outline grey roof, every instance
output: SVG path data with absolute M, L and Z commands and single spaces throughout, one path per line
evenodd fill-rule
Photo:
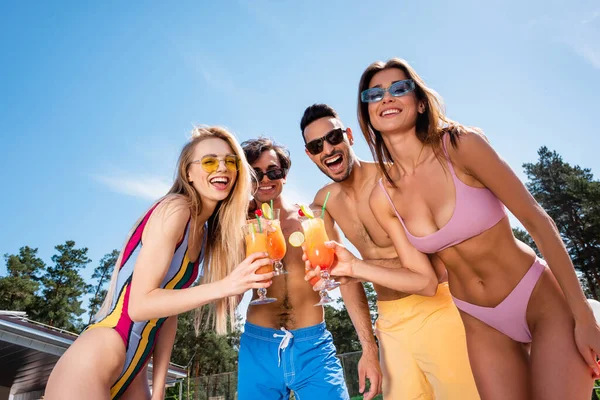
M 74 333 L 44 325 L 27 319 L 24 313 L 5 311 L 0 311 L 0 386 L 11 387 L 11 394 L 25 393 L 44 389 L 51 371 L 58 360 L 78 336 Z M 171 363 L 167 377 L 167 384 L 171 384 L 187 376 L 187 372 L 185 368 Z M 150 382 L 152 367 L 151 362 L 148 369 L 148 377 Z

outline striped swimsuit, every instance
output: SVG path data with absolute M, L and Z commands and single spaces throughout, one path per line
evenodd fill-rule
M 147 363 L 151 355 L 161 327 L 167 318 L 161 318 L 138 322 L 133 322 L 128 314 L 130 287 L 135 263 L 142 245 L 142 234 L 150 216 L 158 204 L 149 210 L 128 241 L 120 264 L 116 288 L 109 313 L 101 320 L 91 325 L 87 329 L 102 327 L 107 327 L 115 329 L 123 339 L 126 347 L 126 360 L 120 376 L 111 388 L 111 399 L 118 399 L 127 389 L 131 383 Z M 180 243 L 176 247 L 170 266 L 160 286 L 164 289 L 180 289 L 189 287 L 203 272 L 199 270 L 199 266 L 203 259 L 206 240 L 207 227 L 205 225 L 202 248 L 196 263 L 190 260 L 188 254 L 188 239 L 190 227 L 190 221 L 188 220 L 184 236 Z

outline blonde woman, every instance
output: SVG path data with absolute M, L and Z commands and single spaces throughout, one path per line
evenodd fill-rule
M 60 359 L 50 376 L 46 391 L 46 399 L 150 399 L 150 393 L 146 376 L 149 357 L 154 353 L 156 383 L 153 398 L 162 399 L 165 376 L 175 335 L 176 315 L 216 301 L 215 326 L 217 333 L 225 333 L 228 321 L 233 326 L 236 297 L 250 289 L 269 287 L 272 274 L 254 274 L 258 267 L 271 263 L 265 254 L 254 254 L 242 261 L 243 249 L 242 226 L 245 222 L 250 190 L 250 170 L 239 144 L 231 133 L 219 127 L 195 128 L 190 139 L 180 154 L 175 181 L 168 194 L 155 203 L 135 225 L 119 257 L 106 299 L 94 321 Z M 202 285 L 190 287 L 198 276 L 202 276 Z M 205 260 L 205 270 L 199 266 Z

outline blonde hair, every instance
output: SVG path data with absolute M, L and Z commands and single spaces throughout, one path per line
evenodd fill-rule
M 381 133 L 372 126 L 368 110 L 368 104 L 361 101 L 361 92 L 368 89 L 373 76 L 381 71 L 394 68 L 403 71 L 407 79 L 412 79 L 415 84 L 415 94 L 418 101 L 423 102 L 425 109 L 423 113 L 418 115 L 416 123 L 416 136 L 423 143 L 431 146 L 436 156 L 440 161 L 444 158 L 442 150 L 442 138 L 445 133 L 449 133 L 452 145 L 457 146 L 456 138 L 467 129 L 449 118 L 445 114 L 443 99 L 437 92 L 427 86 L 423 80 L 405 60 L 398 58 L 392 58 L 386 62 L 376 61 L 369 65 L 363 73 L 360 79 L 358 91 L 358 104 L 357 111 L 360 127 L 374 158 L 378 163 L 379 168 L 391 185 L 396 187 L 389 174 L 389 166 L 394 162 Z M 445 167 L 447 163 L 443 162 L 441 166 Z
M 215 282 L 224 279 L 243 259 L 244 253 L 242 227 L 245 223 L 251 185 L 251 169 L 235 136 L 222 127 L 197 127 L 193 129 L 190 140 L 182 149 L 179 158 L 174 182 L 168 193 L 155 203 L 174 198 L 173 194 L 186 197 L 194 223 L 193 236 L 200 228 L 197 218 L 203 210 L 201 196 L 188 181 L 187 175 L 194 151 L 199 143 L 208 138 L 218 138 L 226 141 L 240 160 L 236 181 L 227 198 L 218 203 L 213 213 L 207 220 L 207 240 L 204 252 L 204 275 L 201 283 Z M 235 310 L 237 306 L 237 295 L 217 300 L 214 308 L 210 307 L 213 325 L 218 334 L 224 334 L 235 327 Z M 96 322 L 108 314 L 112 305 L 112 299 L 116 286 L 118 273 L 124 251 L 124 245 L 115 267 L 108 292 L 101 307 L 94 317 Z M 134 225 L 128 235 L 125 244 L 129 241 L 133 232 L 143 218 L 143 215 Z M 198 327 L 200 310 L 197 310 L 196 321 L 196 330 Z

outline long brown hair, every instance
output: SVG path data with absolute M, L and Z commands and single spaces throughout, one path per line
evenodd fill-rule
M 168 193 L 156 202 L 168 201 L 176 195 L 184 196 L 187 200 L 195 225 L 192 230 L 192 234 L 198 233 L 200 228 L 198 218 L 202 211 L 202 201 L 201 196 L 189 182 L 187 176 L 196 146 L 205 139 L 212 138 L 219 138 L 228 143 L 234 153 L 240 160 L 240 166 L 235 183 L 227 198 L 220 202 L 207 222 L 207 235 L 208 239 L 204 251 L 204 275 L 202 279 L 203 283 L 215 282 L 223 279 L 242 261 L 244 253 L 242 228 L 246 219 L 246 213 L 251 187 L 250 181 L 251 173 L 243 151 L 234 135 L 221 127 L 197 127 L 192 130 L 190 141 L 182 148 L 178 161 L 174 182 Z M 214 309 L 210 306 L 211 316 L 207 319 L 213 322 L 215 329 L 219 334 L 225 334 L 229 326 L 232 330 L 235 325 L 235 311 L 237 304 L 237 296 L 217 300 Z M 117 261 L 109 289 L 104 302 L 94 319 L 99 320 L 106 316 L 112 304 L 112 299 L 123 254 L 122 250 Z M 200 310 L 197 309 L 196 324 L 198 324 Z M 129 233 L 126 244 L 133 233 L 133 229 Z M 193 235 L 189 240 L 194 240 Z M 139 224 L 140 219 L 134 226 Z
M 368 66 L 361 76 L 358 91 L 358 100 L 357 115 L 362 132 L 368 144 L 375 161 L 377 161 L 379 168 L 391 185 L 396 187 L 389 173 L 389 168 L 394 161 L 389 150 L 383 140 L 382 134 L 374 128 L 370 120 L 368 109 L 368 103 L 361 102 L 361 92 L 368 89 L 372 78 L 377 73 L 384 70 L 394 68 L 403 71 L 407 78 L 413 80 L 415 84 L 415 93 L 417 100 L 423 103 L 425 109 L 423 113 L 418 115 L 416 123 L 416 136 L 423 144 L 431 146 L 436 156 L 440 161 L 444 158 L 442 148 L 442 138 L 445 133 L 449 132 L 452 145 L 456 146 L 457 136 L 464 130 L 463 126 L 446 117 L 442 97 L 436 92 L 427 86 L 423 80 L 407 62 L 399 58 L 392 58 L 386 62 L 380 61 L 374 62 Z M 445 167 L 445 161 L 441 165 Z

